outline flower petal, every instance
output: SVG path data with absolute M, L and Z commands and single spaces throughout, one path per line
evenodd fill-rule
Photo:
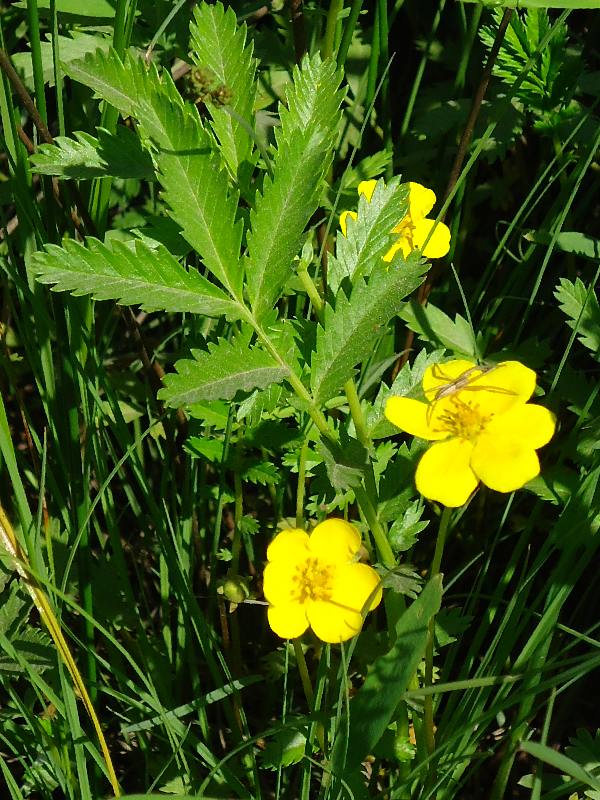
M 275 563 L 271 562 L 266 565 L 263 575 L 263 592 L 265 597 L 270 604 L 278 606 L 297 602 L 299 596 L 298 591 L 299 586 L 298 581 L 299 575 L 297 562 L 288 563 L 280 560 Z
M 431 219 L 419 219 L 414 224 L 414 229 L 412 235 L 413 247 L 421 249 L 423 256 L 430 258 L 439 258 L 444 256 L 449 252 L 451 238 L 450 229 L 442 222 L 437 222 Z
M 412 248 L 409 241 L 406 237 L 401 235 L 383 257 L 383 261 L 387 263 L 391 262 L 398 251 L 402 252 L 404 259 L 408 257 L 412 251 Z
M 307 629 L 309 624 L 306 613 L 305 606 L 298 603 L 293 603 L 285 605 L 273 607 L 269 607 L 267 614 L 270 627 L 277 635 L 285 639 L 290 638 L 295 638 L 303 634 Z
M 309 545 L 311 554 L 328 563 L 337 563 L 344 564 L 351 562 L 360 549 L 361 543 L 361 536 L 358 530 L 351 524 L 342 519 L 336 518 L 330 518 L 318 524 L 310 535 Z
M 463 359 L 456 359 L 445 363 L 438 363 L 428 366 L 423 374 L 422 385 L 425 396 L 430 400 L 444 396 L 444 392 L 439 392 L 444 387 L 448 387 L 448 392 L 459 386 L 461 382 L 469 381 L 474 378 L 479 374 L 477 366 L 474 362 Z
M 500 492 L 510 492 L 519 488 L 539 474 L 540 470 L 539 460 L 534 449 L 513 436 L 495 435 L 484 432 L 478 439 L 474 448 L 471 460 L 471 465 L 475 473 L 484 484 L 490 488 Z
M 411 398 L 392 396 L 387 400 L 384 412 L 387 419 L 400 429 L 412 435 L 428 440 L 439 440 L 447 438 L 450 433 L 446 430 L 440 429 L 441 424 L 438 419 L 436 428 L 431 424 L 436 421 L 432 417 L 432 405 Z
M 511 408 L 526 403 L 535 390 L 536 380 L 536 373 L 518 361 L 507 361 L 488 368 L 479 375 L 474 376 L 461 393 L 461 399 L 477 406 L 482 414 L 503 414 Z
M 371 180 L 361 181 L 358 186 L 358 194 L 366 197 L 367 201 L 371 202 L 370 201 L 374 192 L 377 182 L 376 180 L 372 179 Z
M 331 602 L 347 610 L 357 611 L 362 614 L 375 609 L 380 603 L 382 598 L 381 581 L 379 575 L 371 566 L 361 563 L 352 563 L 339 567 L 336 571 L 333 582 L 331 598 Z
M 363 622 L 361 614 L 357 611 L 339 606 L 327 601 L 320 600 L 307 604 L 307 616 L 310 624 L 316 636 L 324 642 L 333 643 L 338 643 L 348 640 L 360 632 Z
M 441 503 L 448 507 L 458 507 L 465 503 L 478 484 L 478 480 L 470 466 L 470 462 L 473 446 L 468 440 L 454 438 L 447 441 L 434 444 L 422 457 L 417 467 L 415 478 L 417 489 L 423 496 Z
M 434 192 L 418 183 L 414 182 L 409 182 L 409 208 L 408 215 L 412 218 L 413 224 L 427 216 L 433 207 L 436 201 L 436 196 Z
M 341 231 L 345 237 L 347 234 L 347 219 L 350 218 L 356 220 L 358 216 L 356 212 L 347 210 L 342 212 L 339 219 Z
M 486 433 L 497 437 L 512 437 L 518 440 L 525 446 L 536 449 L 548 443 L 554 434 L 556 425 L 555 417 L 549 410 L 542 406 L 534 404 L 521 404 L 512 408 L 505 413 L 495 416 L 486 427 Z
M 300 560 L 304 560 L 309 554 L 309 536 L 304 530 L 298 529 L 288 529 L 279 533 L 272 541 L 269 545 L 267 551 L 267 560 L 271 562 L 277 561 L 296 562 Z

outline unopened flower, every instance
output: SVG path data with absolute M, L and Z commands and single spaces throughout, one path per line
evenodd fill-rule
M 428 258 L 440 258 L 447 254 L 450 248 L 450 229 L 443 223 L 427 218 L 436 201 L 436 197 L 434 192 L 418 183 L 409 182 L 408 213 L 392 228 L 392 233 L 397 235 L 397 239 L 384 257 L 383 261 L 390 262 L 399 249 L 406 258 L 415 249 L 421 250 L 423 255 Z M 370 203 L 377 182 L 373 179 L 359 183 L 358 194 L 363 194 Z M 348 216 L 357 219 L 357 213 L 352 211 L 344 211 L 340 216 L 340 226 L 343 234 L 346 235 Z
M 361 544 L 360 532 L 352 525 L 342 519 L 332 518 L 317 525 L 310 535 L 299 529 L 286 530 L 277 535 L 267 550 L 268 563 L 264 573 L 264 594 L 269 603 L 268 620 L 273 631 L 282 638 L 294 638 L 300 636 L 310 626 L 318 638 L 325 642 L 338 643 L 354 637 L 361 629 L 364 615 L 378 605 L 381 599 L 380 579 L 373 568 L 356 560 Z
M 406 397 L 390 397 L 386 403 L 385 415 L 395 425 L 410 434 L 435 442 L 422 457 L 417 467 L 415 478 L 417 489 L 424 496 L 454 508 L 465 503 L 480 481 L 498 492 L 511 492 L 521 487 L 540 473 L 540 466 L 536 451 L 550 440 L 555 430 L 555 418 L 550 411 L 539 405 L 526 403 L 535 391 L 536 373 L 517 361 L 506 361 L 492 367 L 478 366 L 468 360 L 456 360 L 428 367 L 423 376 L 423 391 L 429 403 Z

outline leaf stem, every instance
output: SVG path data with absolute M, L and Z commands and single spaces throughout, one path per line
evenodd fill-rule
M 429 578 L 432 579 L 440 573 L 440 568 L 452 510 L 445 507 L 441 516 L 433 559 L 431 565 Z M 435 749 L 435 740 L 433 714 L 433 695 L 426 695 L 424 702 L 424 722 L 426 743 L 428 755 L 432 755 Z M 433 683 L 433 666 L 434 646 L 435 614 L 429 622 L 429 636 L 425 656 L 425 685 L 430 687 Z M 430 783 L 433 778 L 430 774 Z
M 365 422 L 361 407 L 357 389 L 354 379 L 350 379 L 344 386 L 344 390 L 348 401 L 350 413 L 354 424 L 358 440 L 368 451 L 371 446 L 371 440 Z
M 323 59 L 329 58 L 333 55 L 336 29 L 338 17 L 343 8 L 343 0 L 330 0 L 330 3 L 327 15 L 325 33 L 321 53 Z

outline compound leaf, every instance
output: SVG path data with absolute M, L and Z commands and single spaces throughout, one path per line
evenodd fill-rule
M 316 349 L 312 357 L 311 385 L 316 403 L 323 403 L 332 398 L 353 375 L 355 366 L 373 352 L 373 337 L 381 327 L 386 325 L 403 307 L 405 298 L 421 283 L 426 267 L 423 261 L 411 258 L 407 263 L 399 252 L 391 264 L 380 261 L 373 271 L 367 283 L 361 278 L 353 289 L 349 299 L 342 290 L 337 294 L 335 308 L 325 305 L 323 326 L 318 328 Z
M 339 232 L 336 245 L 336 257 L 329 260 L 328 281 L 330 287 L 335 293 L 344 278 L 349 278 L 352 282 L 360 276 L 367 277 L 375 265 L 377 265 L 393 243 L 392 229 L 407 214 L 408 202 L 408 186 L 400 186 L 398 179 L 393 179 L 387 187 L 382 180 L 378 181 L 370 202 L 362 194 L 359 199 L 357 220 L 348 217 L 346 235 Z
M 75 138 L 63 137 L 56 137 L 53 144 L 41 144 L 37 152 L 31 156 L 32 171 L 37 173 L 58 176 L 62 178 L 87 179 L 106 176 L 154 180 L 155 172 L 151 157 L 142 147 L 139 137 L 131 130 L 123 126 L 118 126 L 115 135 L 104 129 L 98 129 L 98 138 L 79 130 L 73 133 Z
M 325 175 L 330 165 L 339 123 L 342 93 L 337 89 L 341 78 L 334 61 L 330 60 L 323 62 L 316 55 L 313 59 L 305 58 L 300 69 L 295 67 L 293 87 L 288 91 L 288 108 L 280 110 L 281 126 L 276 132 L 277 148 L 273 163 L 273 176 L 265 177 L 262 194 L 257 195 L 255 208 L 251 213 L 251 230 L 248 235 L 248 256 L 246 266 L 248 292 L 253 310 L 259 320 L 270 310 L 279 297 L 285 282 L 292 273 L 292 263 L 300 248 L 304 231 L 319 203 Z
M 208 69 L 225 88 L 227 109 L 215 104 L 209 104 L 208 109 L 212 118 L 212 126 L 220 144 L 223 156 L 233 175 L 237 174 L 239 166 L 249 157 L 252 147 L 253 112 L 256 94 L 256 85 L 255 81 L 256 63 L 252 56 L 253 48 L 252 43 L 246 44 L 246 25 L 238 26 L 234 11 L 229 7 L 226 12 L 221 2 L 214 4 L 201 3 L 194 9 L 194 20 L 190 26 L 193 51 L 191 56 L 198 67 Z
M 29 262 L 29 268 L 41 283 L 54 284 L 54 291 L 68 291 L 75 295 L 90 295 L 97 300 L 111 299 L 126 304 L 138 304 L 147 310 L 159 309 L 172 312 L 187 312 L 215 316 L 225 315 L 238 318 L 239 305 L 194 269 L 187 270 L 160 244 L 155 249 L 140 241 L 127 243 L 117 240 L 111 242 L 110 247 L 93 238 L 88 238 L 85 245 L 72 240 L 65 240 L 62 247 L 50 244 L 44 250 L 33 253 Z
M 578 277 L 574 283 L 565 278 L 561 278 L 560 282 L 554 293 L 564 314 L 568 317 L 567 324 L 573 329 L 577 329 L 577 337 L 582 344 L 598 357 L 600 353 L 600 306 L 592 287 L 588 290 L 583 282 Z
M 165 376 L 165 386 L 160 391 L 158 397 L 163 400 L 170 406 L 178 407 L 195 403 L 205 400 L 230 400 L 240 391 L 249 392 L 256 388 L 264 388 L 272 383 L 280 382 L 286 377 L 287 371 L 270 355 L 258 347 L 250 347 L 244 342 L 236 341 L 232 343 L 223 340 L 216 344 L 208 344 L 208 351 L 192 350 L 193 359 L 185 359 L 178 361 L 175 365 L 177 372 Z
M 240 256 L 242 223 L 237 219 L 237 194 L 229 190 L 227 176 L 221 165 L 219 154 L 214 152 L 212 138 L 204 129 L 196 109 L 184 102 L 168 73 L 159 74 L 154 65 L 146 66 L 142 59 L 127 53 L 123 62 L 113 49 L 106 54 L 99 50 L 82 60 L 64 66 L 71 77 L 90 87 L 101 97 L 113 105 L 125 116 L 133 116 L 139 121 L 142 132 L 157 147 L 156 160 L 159 170 L 159 179 L 164 189 L 163 197 L 174 219 L 182 229 L 182 235 L 200 255 L 206 266 L 236 299 L 241 297 L 242 275 Z

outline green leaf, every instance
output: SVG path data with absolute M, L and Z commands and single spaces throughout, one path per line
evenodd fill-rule
M 280 767 L 286 767 L 300 762 L 304 756 L 307 741 L 306 736 L 302 731 L 294 729 L 287 729 L 274 735 L 271 741 L 269 741 L 264 750 L 261 759 L 263 768 L 276 770 Z
M 600 240 L 591 237 L 577 231 L 564 231 L 559 233 L 554 242 L 556 247 L 564 252 L 570 253 L 588 258 L 597 261 L 600 259 Z M 538 229 L 526 235 L 525 238 L 530 241 L 538 242 L 544 244 L 550 244 L 553 240 L 553 235 L 548 231 Z
M 395 179 L 386 186 L 382 180 L 378 181 L 370 202 L 361 194 L 358 204 L 358 216 L 356 220 L 347 218 L 347 231 L 345 237 L 340 231 L 337 237 L 335 258 L 329 258 L 328 281 L 331 291 L 336 292 L 344 278 L 349 278 L 353 284 L 358 277 L 367 277 L 389 249 L 396 237 L 392 233 L 392 229 L 406 214 L 408 207 L 408 186 L 400 186 L 399 179 Z
M 107 0 L 87 0 L 84 4 L 79 0 L 56 0 L 55 7 L 57 12 L 81 17 L 104 18 L 114 18 L 115 14 L 115 6 Z M 51 0 L 37 0 L 37 6 L 40 11 L 50 9 L 51 4 Z M 27 4 L 26 0 L 19 0 L 21 1 L 13 4 L 16 7 L 26 8 Z
M 349 437 L 345 432 L 340 431 L 341 441 L 339 445 L 323 438 L 319 449 L 322 454 L 331 486 L 336 490 L 341 491 L 361 485 L 369 463 L 369 459 L 367 451 L 362 444 L 355 439 Z
M 424 306 L 415 301 L 411 301 L 404 308 L 400 315 L 410 329 L 417 333 L 423 339 L 438 347 L 442 346 L 456 355 L 462 355 L 472 358 L 478 358 L 478 345 L 471 327 L 467 320 L 458 314 L 456 314 L 454 321 L 442 311 L 430 303 Z
M 427 642 L 429 621 L 439 611 L 442 594 L 442 577 L 438 575 L 430 580 L 419 596 L 402 615 L 397 623 L 395 644 L 386 654 L 376 659 L 363 685 L 349 703 L 349 719 L 344 715 L 339 726 L 332 754 L 332 771 L 335 776 L 347 776 L 357 772 L 363 760 L 374 748 L 392 719 L 398 704 L 424 654 Z
M 240 259 L 242 223 L 236 219 L 238 195 L 229 189 L 227 175 L 222 168 L 219 155 L 213 151 L 213 140 L 204 129 L 196 109 L 183 101 L 168 72 L 159 75 L 154 65 L 146 66 L 143 60 L 128 53 L 122 63 L 113 49 L 107 55 L 99 51 L 83 60 L 65 66 L 65 71 L 74 79 L 90 87 L 101 97 L 113 105 L 125 116 L 132 116 L 139 120 L 142 131 L 157 147 L 156 160 L 159 170 L 159 179 L 164 188 L 163 197 L 173 218 L 182 227 L 182 235 L 199 254 L 207 267 L 236 298 L 240 299 L 243 274 Z
M 244 342 L 236 341 L 232 343 L 223 340 L 216 344 L 209 344 L 208 351 L 192 350 L 193 359 L 182 359 L 175 364 L 177 374 L 165 375 L 165 387 L 159 391 L 158 397 L 163 400 L 170 406 L 177 407 L 191 404 L 204 400 L 231 399 L 240 391 L 248 392 L 256 388 L 264 388 L 270 384 L 282 381 L 287 376 L 287 370 L 283 368 L 269 354 L 257 347 L 250 347 Z
M 254 313 L 259 320 L 271 309 L 279 297 L 286 281 L 292 274 L 292 264 L 301 247 L 304 231 L 319 203 L 325 175 L 330 165 L 339 123 L 342 93 L 337 89 L 341 78 L 334 61 L 328 60 L 322 63 L 317 55 L 312 60 L 305 58 L 300 69 L 294 68 L 294 86 L 288 93 L 288 109 L 280 109 L 281 127 L 276 130 L 277 149 L 273 164 L 273 176 L 265 177 L 262 194 L 257 195 L 255 208 L 251 212 L 251 230 L 248 235 L 248 254 L 246 269 L 249 296 Z
M 227 109 L 213 104 L 207 106 L 212 118 L 212 126 L 220 144 L 223 156 L 233 175 L 237 175 L 239 166 L 249 158 L 252 148 L 253 113 L 256 94 L 255 72 L 257 63 L 252 57 L 253 46 L 251 42 L 246 46 L 247 30 L 245 25 L 238 26 L 233 8 L 226 11 L 220 2 L 213 5 L 202 3 L 194 9 L 194 21 L 190 26 L 194 63 L 199 67 L 208 68 L 225 87 L 227 92 Z
M 523 741 L 520 745 L 520 750 L 529 754 L 535 758 L 551 766 L 574 779 L 579 781 L 597 791 L 600 791 L 600 780 L 596 778 L 586 770 L 582 766 L 572 759 L 543 744 L 529 741 Z
M 578 277 L 574 283 L 565 278 L 561 278 L 560 282 L 554 294 L 559 303 L 561 309 L 568 318 L 566 323 L 573 329 L 577 329 L 579 341 L 597 357 L 600 353 L 600 306 L 593 290 L 593 286 L 588 289 Z
M 122 125 L 117 127 L 116 133 L 112 134 L 105 129 L 98 129 L 98 138 L 81 131 L 74 132 L 74 138 L 64 137 L 56 137 L 53 144 L 41 144 L 37 152 L 31 156 L 32 171 L 40 174 L 55 175 L 63 178 L 86 179 L 105 176 L 154 180 L 155 172 L 150 154 L 142 148 L 139 137 L 130 129 Z
M 62 247 L 47 244 L 44 250 L 31 254 L 28 267 L 41 283 L 54 284 L 54 291 L 68 291 L 78 296 L 88 294 L 97 300 L 113 299 L 123 304 L 138 304 L 146 310 L 162 310 L 174 312 L 187 312 L 214 316 L 227 315 L 237 319 L 240 306 L 192 267 L 188 272 L 162 245 L 152 248 L 140 241 L 123 242 L 113 239 L 108 247 L 95 238 L 88 238 L 85 245 L 66 238 Z
M 92 53 L 99 49 L 108 51 L 110 44 L 110 40 L 100 36 L 86 34 L 74 31 L 71 37 L 58 35 L 58 46 L 61 62 L 63 66 L 69 62 L 83 58 L 88 53 Z M 11 58 L 13 65 L 29 89 L 34 87 L 32 57 L 30 52 L 15 53 Z M 50 86 L 54 86 L 54 74 L 53 49 L 51 40 L 40 43 L 42 62 L 42 67 L 44 83 Z
M 355 366 L 372 353 L 374 335 L 402 310 L 405 299 L 422 281 L 426 266 L 422 261 L 412 259 L 407 263 L 399 253 L 390 265 L 381 260 L 366 283 L 361 277 L 348 299 L 342 289 L 337 295 L 335 309 L 325 305 L 323 326 L 318 328 L 316 349 L 312 356 L 311 386 L 316 402 L 321 404 L 332 398 L 353 375 Z

